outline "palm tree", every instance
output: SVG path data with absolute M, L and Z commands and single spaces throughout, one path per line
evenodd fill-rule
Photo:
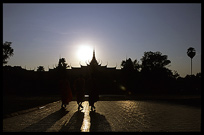
M 188 47 L 187 54 L 191 59 L 191 76 L 192 74 L 192 58 L 195 56 L 196 52 L 194 48 L 190 47 L 189 49 Z

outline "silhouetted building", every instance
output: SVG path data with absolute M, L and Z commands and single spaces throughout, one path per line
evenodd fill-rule
M 97 78 L 100 83 L 100 88 L 99 93 L 102 94 L 110 94 L 119 93 L 117 90 L 117 86 L 116 84 L 120 75 L 121 70 L 120 69 L 116 69 L 116 67 L 108 67 L 107 65 L 103 66 L 96 60 L 95 51 L 94 49 L 93 51 L 93 55 L 92 59 L 86 66 L 80 65 L 80 67 L 71 67 L 71 69 L 68 69 L 68 73 L 72 79 L 72 80 L 80 76 L 81 75 L 86 79 L 84 80 L 88 80 L 88 79 L 92 73 L 96 74 Z
M 106 72 L 112 73 L 112 72 L 116 71 L 116 67 L 107 67 L 107 65 L 103 66 L 96 60 L 95 54 L 95 50 L 93 50 L 93 55 L 92 59 L 90 63 L 89 64 L 88 62 L 86 66 L 80 65 L 82 67 L 71 67 L 73 74 L 73 75 L 77 75 L 79 76 L 80 74 L 84 76 L 84 77 L 88 77 L 91 73 L 90 73 L 93 69 L 97 71 L 98 73 L 103 72 L 103 73 Z

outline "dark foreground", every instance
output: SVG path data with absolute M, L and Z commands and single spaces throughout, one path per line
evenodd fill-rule
M 91 111 L 89 106 L 88 101 L 83 102 L 84 109 L 78 111 L 76 101 L 70 102 L 66 109 L 60 109 L 61 102 L 59 101 L 42 106 L 34 110 L 19 114 L 12 117 L 6 118 L 3 119 L 3 132 L 201 132 L 201 108 L 186 105 L 178 104 L 170 104 L 168 103 L 149 100 L 121 100 L 109 101 L 99 101 L 95 104 L 96 108 L 95 112 Z
M 34 109 L 52 102 L 58 101 L 60 100 L 60 96 L 58 95 L 51 95 L 31 96 L 18 96 L 14 95 L 10 96 L 7 95 L 3 96 L 3 118 L 5 118 L 17 115 L 19 113 L 26 112 L 23 110 L 34 110 Z M 100 95 L 100 101 L 124 101 L 128 100 L 143 101 L 151 101 L 163 103 L 168 104 L 186 105 L 189 106 L 201 108 L 201 97 L 197 95 L 198 96 L 192 95 L 182 95 L 184 96 L 178 95 L 164 95 L 136 95 L 132 96 L 128 95 Z M 86 94 L 85 99 L 86 100 L 88 100 L 88 96 Z M 76 97 L 73 97 L 73 101 L 76 101 Z

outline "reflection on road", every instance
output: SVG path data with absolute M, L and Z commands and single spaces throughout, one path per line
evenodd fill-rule
M 90 107 L 89 109 L 89 104 L 86 102 L 83 103 L 84 109 L 81 111 L 84 112 L 84 117 L 83 122 L 81 128 L 81 132 L 89 132 L 90 130 L 90 124 L 91 126 L 90 121 L 89 111 Z

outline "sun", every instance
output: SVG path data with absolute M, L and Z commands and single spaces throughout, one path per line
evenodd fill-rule
M 89 61 L 92 59 L 93 50 L 91 46 L 90 48 L 90 46 L 85 44 L 86 45 L 80 45 L 77 52 L 77 56 L 80 62 L 84 62 Z

